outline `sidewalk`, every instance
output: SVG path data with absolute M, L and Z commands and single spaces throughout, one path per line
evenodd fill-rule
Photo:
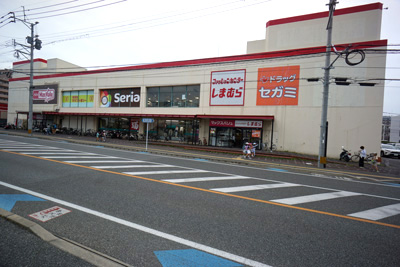
M 173 155 L 191 158 L 199 158 L 218 161 L 231 162 L 249 165 L 256 162 L 260 163 L 268 163 L 285 166 L 314 168 L 320 171 L 323 169 L 317 169 L 318 161 L 318 157 L 293 153 L 277 151 L 271 152 L 260 150 L 256 150 L 256 157 L 252 159 L 242 159 L 242 150 L 238 148 L 216 147 L 194 145 L 170 141 L 158 141 L 156 142 L 148 142 L 148 152 L 159 154 Z M 400 159 L 394 159 L 382 158 L 382 162 L 379 168 L 379 173 L 375 172 L 370 164 L 366 163 L 364 168 L 359 168 L 357 162 L 344 162 L 337 159 L 329 159 L 325 170 L 331 170 L 347 172 L 353 172 L 356 174 L 363 174 L 374 175 L 384 178 L 400 178 Z M 81 143 L 89 145 L 109 147 L 119 149 L 135 151 L 146 151 L 146 141 L 132 141 L 120 139 L 113 139 L 109 138 L 104 142 L 96 142 L 96 137 L 58 134 L 52 135 L 45 135 L 41 133 L 33 133 L 33 137 L 44 139 L 65 141 L 73 143 Z M 19 130 L 8 130 L 0 129 L 0 134 L 5 134 L 23 136 L 28 136 L 27 132 Z

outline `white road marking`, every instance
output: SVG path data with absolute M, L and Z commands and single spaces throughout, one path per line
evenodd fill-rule
M 400 214 L 400 203 L 396 204 L 390 205 L 376 208 L 359 212 L 350 214 L 347 215 L 349 216 L 356 217 L 375 221 L 378 220 Z
M 96 155 L 94 156 L 41 156 L 41 158 L 54 159 L 60 159 L 65 158 L 69 159 L 86 158 L 116 158 L 118 157 L 110 156 L 104 156 L 100 155 Z
M 259 190 L 276 188 L 291 187 L 298 186 L 302 186 L 298 184 L 288 183 L 278 183 L 274 184 L 265 184 L 255 185 L 243 186 L 233 187 L 221 188 L 217 188 L 209 189 L 215 191 L 228 193 L 229 192 L 235 192 L 248 191 Z
M 132 172 L 124 172 L 125 174 L 134 175 L 147 175 L 160 174 L 164 174 L 181 173 L 198 173 L 202 172 L 202 173 L 206 172 L 210 172 L 205 170 L 190 169 L 188 170 L 175 170 L 157 171 L 150 171 Z
M 271 200 L 270 201 L 284 204 L 293 205 L 304 203 L 314 202 L 323 200 L 327 200 L 332 199 L 344 197 L 355 196 L 361 195 L 363 194 L 353 192 L 343 191 L 338 191 L 340 192 L 325 193 L 303 196 L 288 198 L 281 199 Z
M 66 151 L 68 152 L 21 152 L 21 154 L 36 155 L 97 155 L 94 153 L 76 152 L 70 152 Z
M 30 152 L 47 151 L 59 151 L 59 150 L 55 148 L 54 149 L 42 148 L 44 149 L 37 147 L 39 148 L 34 148 L 18 149 L 2 149 L 4 150 L 14 152 L 20 152 L 18 151 L 25 152 L 23 151 Z
M 129 165 L 111 166 L 91 166 L 92 168 L 103 169 L 109 169 L 126 168 L 141 168 L 145 167 L 149 168 L 166 167 L 176 167 L 172 165 L 163 165 L 165 164 L 153 165 L 147 164 L 145 165 Z
M 210 181 L 225 180 L 246 179 L 252 179 L 251 177 L 239 176 L 221 176 L 217 177 L 208 177 L 192 178 L 174 179 L 166 179 L 162 181 L 164 181 L 173 183 L 177 183 L 196 182 Z
M 129 163 L 140 162 L 144 162 L 140 160 L 94 160 L 86 161 L 88 160 L 83 160 L 81 161 L 65 161 L 63 162 L 70 163 L 78 164 L 81 163 Z
M 214 248 L 170 234 L 166 233 L 141 225 L 125 220 L 81 206 L 52 197 L 39 193 L 3 182 L 0 182 L 0 185 L 32 195 L 50 201 L 93 215 L 131 228 L 168 240 L 190 247 L 218 256 L 240 263 L 246 265 L 256 267 L 271 267 L 268 265 L 249 259 L 224 251 Z

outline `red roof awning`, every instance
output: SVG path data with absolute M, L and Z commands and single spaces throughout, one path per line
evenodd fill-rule
M 43 114 L 50 115 L 71 116 L 89 116 L 110 117 L 145 117 L 152 118 L 150 117 L 178 118 L 194 118 L 197 116 L 195 115 L 174 114 L 136 114 L 116 113 L 87 113 L 67 112 L 61 112 L 47 111 L 43 111 Z
M 88 113 L 66 112 L 43 111 L 42 113 L 48 115 L 72 116 L 87 116 L 110 117 L 134 117 L 157 118 L 190 118 L 195 119 L 193 118 L 210 119 L 226 119 L 247 120 L 274 120 L 274 116 L 270 115 L 210 115 L 196 115 L 174 114 L 137 114 L 115 113 Z
M 225 119 L 250 120 L 274 120 L 274 116 L 270 115 L 269 116 L 267 115 L 197 115 L 197 118 L 201 118 L 218 119 Z

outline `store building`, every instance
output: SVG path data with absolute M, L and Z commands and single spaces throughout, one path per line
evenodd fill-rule
M 241 147 L 245 141 L 257 142 L 261 148 L 263 143 L 274 144 L 279 150 L 318 155 L 322 99 L 322 78 L 325 59 L 326 28 L 328 11 L 314 14 L 269 21 L 266 26 L 266 39 L 248 42 L 247 54 L 232 56 L 150 64 L 90 71 L 59 59 L 34 59 L 34 123 L 37 127 L 53 124 L 63 127 L 85 130 L 116 130 L 124 132 L 143 134 L 147 128 L 142 118 L 151 118 L 155 121 L 149 124 L 149 135 L 153 139 L 179 142 L 196 143 L 205 139 L 210 146 Z M 335 63 L 331 75 L 328 116 L 329 126 L 327 156 L 336 157 L 342 145 L 354 151 L 364 144 L 371 152 L 380 150 L 384 87 L 386 55 L 378 51 L 386 48 L 387 40 L 380 40 L 382 3 L 335 10 L 333 40 L 337 53 L 347 51 L 363 51 L 352 55 L 361 56 L 360 60 L 348 57 L 347 64 L 344 53 Z M 8 117 L 9 122 L 26 118 L 28 111 L 27 75 L 19 74 L 29 69 L 29 61 L 13 63 L 16 74 L 10 81 Z M 355 67 L 348 64 L 352 60 L 363 61 Z

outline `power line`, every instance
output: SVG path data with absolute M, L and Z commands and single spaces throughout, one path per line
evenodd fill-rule
M 85 11 L 91 10 L 108 6 L 120 3 L 127 1 L 128 0 L 121 0 L 119 1 L 107 4 L 101 5 L 94 7 L 78 10 L 69 12 L 52 15 L 39 17 L 31 18 L 32 20 L 36 20 L 41 19 L 61 16 L 71 14 L 77 13 Z M 103 1 L 105 0 L 100 0 Z
M 147 19 L 122 25 L 111 27 L 101 28 L 96 30 L 88 31 L 84 31 L 85 34 L 89 34 L 88 38 L 104 36 L 118 34 L 126 32 L 134 31 L 153 27 L 162 26 L 178 22 L 186 21 L 187 20 L 191 20 L 203 17 L 217 14 L 231 11 L 252 6 L 262 4 L 273 0 L 267 0 L 243 6 L 236 7 L 228 9 L 221 11 L 217 11 L 209 13 L 201 14 L 197 16 L 192 16 L 170 21 L 162 22 L 157 23 L 157 21 L 161 21 L 167 19 L 177 17 L 181 17 L 186 15 L 220 7 L 237 3 L 243 1 L 237 1 L 205 8 L 198 10 L 191 11 L 152 19 Z M 153 23 L 156 22 L 156 24 L 151 24 L 140 27 L 124 29 L 122 28 L 130 27 L 136 25 L 149 23 Z M 115 31 L 115 29 L 122 29 L 119 31 Z M 60 42 L 56 40 L 51 43 Z M 110 32 L 103 33 L 108 30 Z M 73 35 L 74 33 L 68 34 Z M 97 32 L 101 32 L 97 34 Z

